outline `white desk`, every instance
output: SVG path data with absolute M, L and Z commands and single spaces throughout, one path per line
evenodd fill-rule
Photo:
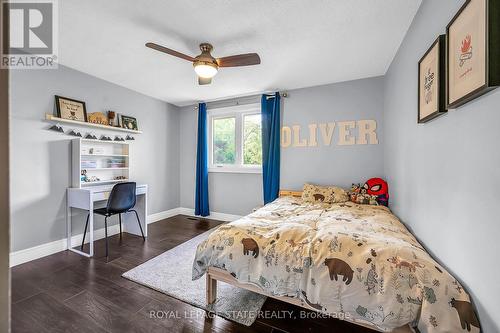
M 99 186 L 91 186 L 80 188 L 67 188 L 67 245 L 68 249 L 83 256 L 90 257 L 94 256 L 94 217 L 93 211 L 95 202 L 103 201 L 107 201 L 111 190 L 114 184 Z M 89 238 L 90 248 L 89 253 L 84 252 L 73 248 L 72 239 L 72 208 L 82 209 L 90 212 L 89 221 Z M 138 213 L 144 234 L 147 238 L 147 184 L 141 184 L 136 187 L 137 200 L 135 208 Z M 127 214 L 122 214 L 122 219 L 123 231 L 133 234 L 141 236 L 140 229 L 135 216 L 132 212 Z

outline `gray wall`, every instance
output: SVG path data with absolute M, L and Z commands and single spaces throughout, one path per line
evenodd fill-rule
M 339 146 L 335 144 L 328 146 L 309 147 L 305 148 L 295 147 L 282 148 L 281 171 L 281 188 L 292 189 L 301 189 L 305 182 L 312 182 L 320 184 L 335 184 L 349 188 L 352 182 L 361 182 L 370 177 L 383 176 L 383 135 L 382 124 L 383 102 L 383 77 L 348 82 L 289 91 L 289 97 L 283 99 L 282 109 L 283 113 L 282 120 L 284 126 L 300 125 L 305 132 L 309 123 L 372 119 L 378 122 L 378 145 L 367 145 Z M 262 174 L 253 174 L 209 173 L 209 198 L 211 211 L 241 215 L 247 214 L 255 207 L 262 205 Z M 192 105 L 180 110 L 181 137 L 180 174 L 181 190 L 180 195 L 181 207 L 194 208 L 194 181 L 196 158 L 196 144 L 197 112 Z M 338 141 L 338 127 L 334 133 L 334 142 Z M 300 136 L 307 136 L 306 132 Z M 254 101 L 259 101 L 258 96 Z M 249 102 L 248 97 L 244 102 Z
M 385 141 L 385 174 L 389 181 L 391 193 L 391 208 L 414 232 L 431 253 L 441 261 L 465 285 L 475 301 L 484 330 L 491 333 L 500 331 L 500 304 L 497 299 L 500 294 L 499 266 L 496 262 L 500 248 L 498 239 L 500 228 L 497 207 L 500 200 L 500 152 L 498 145 L 500 138 L 498 127 L 500 120 L 500 90 L 495 91 L 424 125 L 416 124 L 417 104 L 417 62 L 439 34 L 444 33 L 446 25 L 464 2 L 454 0 L 424 1 L 386 77 L 384 126 L 386 138 L 391 139 Z
M 281 188 L 288 189 L 301 190 L 304 183 L 309 182 L 327 185 L 332 184 L 349 188 L 353 182 L 363 182 L 372 177 L 380 177 L 383 173 L 383 129 L 382 125 L 383 109 L 383 90 L 384 82 L 382 77 L 378 77 L 289 91 L 289 97 L 284 99 L 283 112 L 283 126 L 301 125 L 301 137 L 308 138 L 308 123 L 320 123 L 372 119 L 377 121 L 378 145 L 362 145 L 338 146 L 339 128 L 335 127 L 333 138 L 333 143 L 329 146 L 322 145 L 321 138 L 318 132 L 318 147 L 294 147 L 282 148 L 281 171 Z M 351 131 L 355 135 L 357 130 Z
M 10 135 L 11 149 L 10 157 L 11 175 L 11 250 L 16 251 L 60 239 L 65 238 L 65 191 L 70 185 L 71 170 L 70 159 L 70 136 L 47 130 L 51 125 L 43 120 L 45 113 L 52 113 L 55 94 L 86 101 L 87 112 L 112 110 L 136 117 L 143 134 L 135 135 L 136 141 L 131 144 L 132 155 L 131 166 L 132 178 L 138 182 L 149 184 L 148 215 L 179 206 L 179 125 L 179 115 L 177 107 L 60 65 L 59 70 L 22 70 L 12 71 L 11 80 L 11 131 Z M 74 228 L 73 233 L 83 232 L 84 216 L 78 216 L 83 221 Z M 81 128 L 83 134 L 90 129 Z M 120 134 L 108 131 L 107 134 Z M 72 127 L 64 126 L 67 131 Z

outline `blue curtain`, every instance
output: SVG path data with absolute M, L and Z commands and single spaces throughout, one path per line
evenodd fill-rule
M 209 209 L 208 184 L 208 139 L 207 116 L 207 109 L 205 103 L 199 103 L 198 112 L 198 126 L 197 149 L 196 177 L 195 210 L 195 215 L 207 216 L 210 214 Z
M 261 98 L 262 126 L 262 146 L 263 184 L 264 204 L 274 201 L 278 197 L 280 180 L 280 96 L 278 92 L 272 96 L 263 94 Z

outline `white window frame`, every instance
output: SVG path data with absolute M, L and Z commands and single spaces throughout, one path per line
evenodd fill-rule
M 221 108 L 209 109 L 207 113 L 208 117 L 208 127 L 209 143 L 208 141 L 209 172 L 232 173 L 262 173 L 262 165 L 257 166 L 251 165 L 243 165 L 243 120 L 245 116 L 250 115 L 261 114 L 261 107 L 259 103 L 253 103 L 255 104 L 250 104 L 227 107 Z M 213 164 L 213 121 L 216 119 L 230 118 L 228 117 L 235 117 L 235 164 Z

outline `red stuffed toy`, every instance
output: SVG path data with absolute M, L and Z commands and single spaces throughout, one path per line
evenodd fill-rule
M 386 181 L 380 178 L 370 178 L 363 186 L 363 190 L 365 190 L 367 194 L 371 195 L 375 195 L 377 198 L 377 202 L 381 205 L 388 206 L 389 202 L 389 194 L 388 185 Z

